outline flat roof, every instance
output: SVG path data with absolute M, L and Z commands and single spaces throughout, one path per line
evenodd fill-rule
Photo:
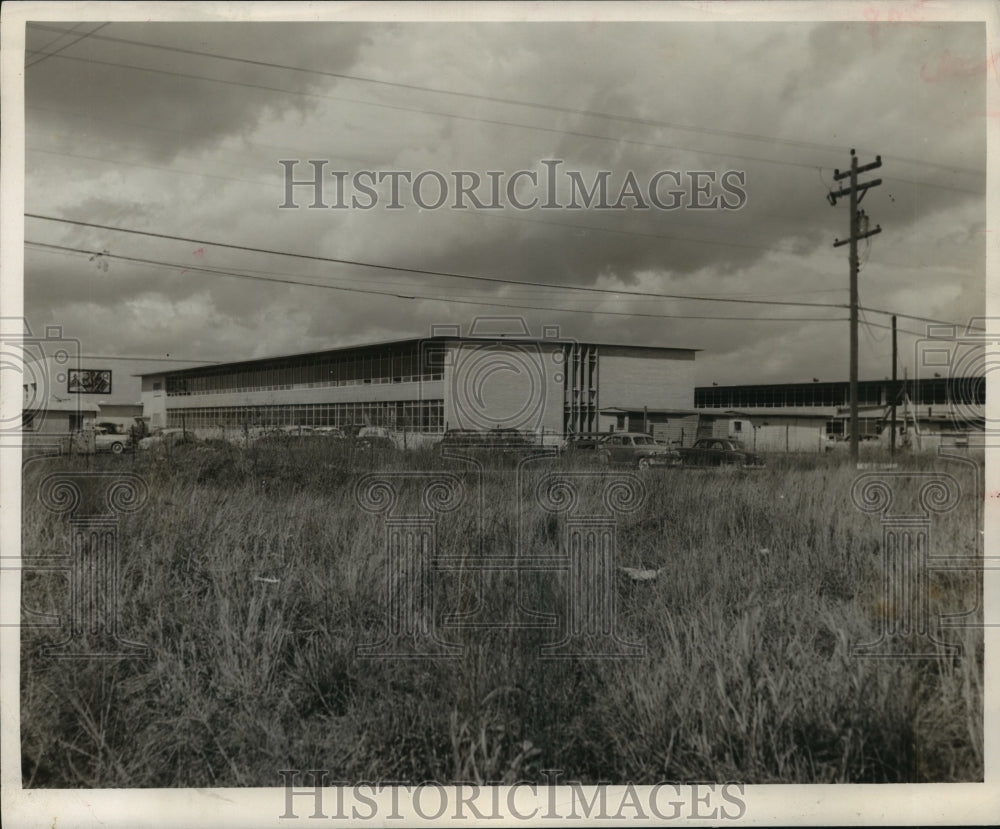
M 542 337 L 507 336 L 501 334 L 476 336 L 442 335 L 426 337 L 417 337 L 355 344 L 313 351 L 280 354 L 235 361 L 219 361 L 206 365 L 190 367 L 185 369 L 152 371 L 134 375 L 139 377 L 167 374 L 178 374 L 209 369 L 226 368 L 232 366 L 248 366 L 278 360 L 293 359 L 317 355 L 325 355 L 348 351 L 409 345 L 421 343 L 439 343 L 456 342 L 465 343 L 488 342 L 508 342 L 514 344 L 576 344 L 591 346 L 640 350 L 696 352 L 703 350 L 698 348 L 587 341 L 561 337 L 546 338 Z
M 92 401 L 50 397 L 46 400 L 35 405 L 26 405 L 22 404 L 23 411 L 80 412 L 91 412 L 96 413 L 100 411 L 99 404 Z
M 836 419 L 840 407 L 832 406 L 790 407 L 748 407 L 741 409 L 699 409 L 704 414 L 709 415 L 751 417 L 810 417 Z M 874 410 L 870 407 L 859 407 L 859 415 L 865 414 L 863 412 Z M 878 412 L 883 412 L 886 407 L 878 407 Z
M 706 414 L 706 410 L 702 409 L 653 408 L 640 405 L 636 405 L 632 406 L 628 405 L 620 406 L 602 406 L 599 410 L 601 414 L 610 413 L 638 413 L 687 416 Z
M 844 387 L 849 386 L 850 380 L 802 381 L 776 383 L 735 384 L 700 386 L 695 387 L 695 392 L 706 391 L 712 391 L 723 392 L 737 390 L 784 389 L 796 387 L 801 388 Z M 927 383 L 950 381 L 954 383 L 985 380 L 985 374 L 973 374 L 971 375 L 950 375 L 946 377 L 912 377 L 908 379 L 898 378 L 895 382 L 901 386 L 912 386 L 916 383 L 922 384 Z M 858 379 L 858 385 L 892 384 L 892 379 Z

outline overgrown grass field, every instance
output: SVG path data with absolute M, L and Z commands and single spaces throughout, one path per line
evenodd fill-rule
M 70 520 L 42 509 L 36 494 L 45 474 L 73 469 L 136 472 L 148 482 L 149 500 L 141 510 L 121 517 L 119 533 L 119 626 L 122 637 L 150 647 L 149 659 L 67 660 L 41 656 L 41 648 L 66 636 L 59 628 L 22 630 L 22 778 L 28 787 L 184 787 L 281 785 L 280 769 L 327 769 L 331 781 L 545 782 L 544 769 L 583 783 L 734 780 L 746 783 L 980 781 L 983 777 L 983 652 L 980 610 L 969 615 L 969 627 L 935 632 L 964 651 L 949 659 L 864 659 L 850 656 L 850 647 L 878 639 L 882 614 L 896 613 L 883 597 L 880 518 L 857 510 L 849 495 L 858 473 L 841 458 L 772 458 L 767 469 L 748 472 L 667 469 L 638 472 L 647 493 L 643 506 L 617 523 L 618 565 L 659 572 L 647 582 L 616 575 L 618 634 L 646 647 L 639 658 L 541 658 L 538 646 L 559 639 L 560 629 L 516 628 L 518 603 L 565 619 L 569 588 L 565 571 L 477 570 L 478 557 L 510 554 L 520 524 L 522 551 L 534 556 L 560 556 L 563 518 L 546 514 L 533 501 L 536 482 L 551 470 L 585 471 L 591 459 L 530 463 L 517 501 L 511 461 L 487 459 L 480 508 L 475 469 L 427 451 L 387 456 L 356 455 L 315 440 L 285 447 L 178 446 L 166 457 L 136 455 L 41 459 L 25 464 L 22 549 L 26 556 L 64 555 L 70 550 Z M 377 470 L 450 470 L 466 484 L 466 503 L 437 522 L 437 551 L 466 558 L 469 568 L 440 574 L 432 581 L 438 615 L 477 606 L 496 626 L 442 631 L 441 638 L 463 646 L 458 659 L 363 659 L 354 648 L 383 638 L 386 628 L 385 517 L 360 510 L 354 495 L 359 476 Z M 909 464 L 953 474 L 963 485 L 958 508 L 934 518 L 934 553 L 973 555 L 980 540 L 974 475 L 968 466 L 939 459 Z M 929 590 L 931 616 L 978 609 L 979 579 L 971 572 L 932 573 Z M 24 607 L 67 614 L 67 579 L 40 572 L 22 579 Z

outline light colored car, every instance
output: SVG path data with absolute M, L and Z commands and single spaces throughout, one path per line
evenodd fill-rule
M 259 441 L 279 441 L 293 438 L 314 436 L 314 428 L 310 426 L 290 425 L 285 426 L 271 427 L 259 432 L 253 439 Z
M 138 449 L 147 451 L 160 448 L 164 448 L 176 445 L 180 443 L 192 443 L 197 441 L 190 432 L 180 428 L 164 428 L 147 437 L 141 439 L 138 444 Z
M 99 426 L 95 428 L 95 451 L 100 452 L 110 452 L 114 454 L 122 454 L 130 444 L 130 435 L 126 432 L 113 430 L 109 424 L 104 426 Z
M 827 435 L 827 440 L 824 446 L 824 452 L 849 452 L 851 441 L 850 435 Z M 878 448 L 888 448 L 888 437 L 891 433 L 887 431 L 885 437 L 880 435 L 864 434 L 859 436 L 859 447 L 866 450 Z
M 342 440 L 347 438 L 344 432 L 340 427 L 334 426 L 321 426 L 312 428 L 312 434 L 319 437 Z
M 658 443 L 649 434 L 620 432 L 607 435 L 599 443 L 597 449 L 598 454 L 606 463 L 635 465 L 642 470 L 654 466 L 673 466 L 679 463 L 679 454 L 669 447 Z

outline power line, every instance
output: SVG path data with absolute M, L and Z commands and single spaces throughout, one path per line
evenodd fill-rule
M 897 332 L 901 333 L 905 333 L 919 338 L 923 338 L 927 336 L 927 332 L 919 332 L 897 327 Z M 891 331 L 892 327 L 884 324 L 872 322 L 868 322 L 867 325 L 878 328 Z
M 685 295 L 610 289 L 588 286 L 560 285 L 556 283 L 531 282 L 484 276 L 380 264 L 361 261 L 250 247 L 193 238 L 118 227 L 29 213 L 24 213 L 26 217 L 98 229 L 235 250 L 337 264 L 341 264 L 420 275 L 437 276 L 520 286 L 549 288 L 559 291 L 569 290 L 617 296 L 625 295 L 645 298 L 801 307 L 845 308 L 850 307 L 843 303 L 798 302 L 783 300 L 766 300 L 715 296 L 711 295 Z M 902 313 L 874 307 L 859 305 L 859 309 L 884 315 L 894 315 L 907 319 L 943 325 L 958 325 L 944 320 Z M 986 330 L 972 325 L 966 327 L 981 331 Z
M 68 30 L 62 29 L 52 29 L 61 33 L 44 45 L 41 49 L 35 50 L 26 50 L 26 56 L 35 56 L 42 55 L 42 59 L 50 55 L 42 54 L 54 46 L 67 35 L 71 35 L 75 33 L 83 23 L 75 23 L 72 28 Z M 32 64 L 26 62 L 25 69 Z M 32 28 L 30 24 L 28 28 Z
M 859 306 L 859 309 L 884 315 L 901 317 L 907 319 L 941 325 L 962 327 L 960 324 L 943 320 L 914 315 L 905 314 L 897 311 L 892 311 L 866 306 Z M 975 326 L 970 323 L 964 327 L 968 330 L 986 331 L 986 329 L 978 326 Z M 927 336 L 925 331 L 921 336 Z
M 83 40 L 94 35 L 98 31 L 108 25 L 108 23 L 103 23 L 92 30 L 81 35 L 72 41 L 66 44 L 53 52 L 44 52 L 38 59 L 26 64 L 25 69 L 35 66 L 51 57 L 60 55 L 64 51 Z
M 186 73 L 122 63 L 70 56 L 59 54 L 60 59 L 71 60 L 117 68 L 121 68 L 213 83 L 340 102 L 485 124 L 493 126 L 504 126 L 566 136 L 577 137 L 658 149 L 667 149 L 718 157 L 809 169 L 814 169 L 816 164 L 752 156 L 735 152 L 723 152 L 626 138 L 618 136 L 607 136 L 573 130 L 568 130 L 457 114 L 322 94 L 239 81 L 219 79 L 191 73 Z M 930 182 L 921 182 L 895 176 L 894 180 L 915 185 L 951 190 L 980 196 L 984 195 L 981 191 Z
M 842 147 L 823 143 L 782 138 L 737 131 L 678 124 L 657 119 L 638 117 L 490 95 L 452 90 L 303 67 L 267 61 L 224 55 L 218 53 L 152 43 L 107 35 L 100 35 L 96 39 L 153 49 L 267 68 L 271 68 L 413 91 L 422 91 L 470 100 L 477 100 L 622 122 L 773 144 L 829 151 L 840 151 Z M 946 171 L 981 176 L 981 171 L 900 156 L 892 156 L 898 160 L 927 167 L 936 167 Z M 32 28 L 51 31 L 61 31 L 56 27 L 32 23 Z
M 622 295 L 681 300 L 779 306 L 837 308 L 847 308 L 847 304 L 790 301 L 784 300 L 760 300 L 741 298 L 723 298 L 704 295 L 686 295 L 624 290 L 542 282 L 528 282 L 503 278 L 391 265 L 339 258 L 251 247 L 200 239 L 112 226 L 29 213 L 24 213 L 25 217 L 67 224 L 206 246 L 313 261 L 340 264 L 428 276 L 436 276 L 492 283 L 578 291 L 618 296 Z
M 548 288 L 560 291 L 568 290 L 618 296 L 622 295 L 662 299 L 803 307 L 848 308 L 848 304 L 836 303 L 802 302 L 725 297 L 709 295 L 685 295 L 610 289 L 587 286 L 560 285 L 556 283 L 529 282 L 493 277 L 403 267 L 268 249 L 243 246 L 193 238 L 118 227 L 29 213 L 24 213 L 25 217 L 99 229 L 235 250 L 337 264 L 343 264 L 422 275 L 437 276 L 520 286 Z M 943 325 L 958 325 L 947 321 L 915 315 L 911 315 L 870 306 L 858 306 L 863 310 L 884 315 L 895 315 L 903 318 Z M 986 330 L 975 326 L 970 326 L 973 330 Z M 867 324 L 877 326 L 877 322 Z
M 743 317 L 681 314 L 676 315 L 639 312 L 626 312 L 503 303 L 485 300 L 463 300 L 452 297 L 443 297 L 414 294 L 403 294 L 397 291 L 382 291 L 280 278 L 272 276 L 254 275 L 220 269 L 166 262 L 122 255 L 101 251 L 49 244 L 26 239 L 25 244 L 46 250 L 86 255 L 185 272 L 195 272 L 274 283 L 381 296 L 409 300 L 420 300 L 470 305 L 568 313 L 577 313 L 664 319 L 685 319 L 758 322 L 844 322 L 836 318 Z
M 541 300 L 550 299 L 569 299 L 575 302 L 605 302 L 605 298 L 601 296 L 588 296 L 566 297 L 566 289 L 556 291 L 545 291 L 531 290 L 524 292 L 503 292 L 505 297 Z M 836 293 L 843 289 L 834 291 L 824 290 L 812 290 L 769 292 L 758 291 L 741 293 L 727 292 L 715 294 L 702 294 L 706 297 L 742 297 L 755 298 L 790 295 Z M 376 281 L 369 278 L 362 278 L 363 284 L 385 285 L 396 289 L 403 290 L 412 286 L 406 281 Z M 655 300 L 645 297 L 626 298 L 616 297 L 618 304 L 638 302 L 648 303 Z M 241 267 L 240 271 L 245 273 L 270 275 L 276 273 L 270 270 Z M 334 278 L 352 281 L 351 277 L 337 276 Z M 518 283 L 529 287 L 534 283 Z M 662 301 L 673 301 L 666 299 Z
M 667 318 L 688 319 L 711 319 L 765 321 L 795 321 L 799 322 L 818 321 L 828 321 L 825 317 L 758 317 L 708 316 L 700 317 L 688 314 L 662 315 Z M 69 256 L 79 253 L 87 253 L 96 256 L 110 256 L 110 253 L 98 252 L 75 248 L 67 248 L 39 242 L 25 243 L 43 249 L 51 253 Z M 362 284 L 384 286 L 391 289 L 386 295 L 410 297 L 405 292 L 408 287 L 407 283 L 366 280 Z M 503 297 L 540 300 L 559 299 L 558 294 L 532 292 L 512 294 L 506 291 Z M 298 277 L 296 275 L 252 268 L 239 268 L 239 274 L 246 274 L 249 278 L 254 275 Z M 605 302 L 603 297 L 575 297 L 570 299 L 574 302 Z M 619 305 L 632 302 L 643 302 L 648 304 L 651 300 L 644 298 L 617 300 Z M 480 296 L 464 294 L 460 295 L 448 294 L 463 299 L 481 299 Z M 180 263 L 162 263 L 166 267 L 171 267 L 193 269 Z M 336 285 L 312 283 L 304 283 L 322 287 L 336 288 Z M 621 316 L 633 316 L 632 312 L 621 312 Z M 583 313 L 588 309 L 572 309 Z M 558 310 L 556 309 L 538 308 L 538 310 Z M 351 279 L 337 276 L 337 279 Z M 345 291 L 349 286 L 344 286 Z
M 200 360 L 179 358 L 132 355 L 112 355 L 94 354 L 93 353 L 80 354 L 88 359 L 141 361 L 156 362 L 202 363 L 209 364 L 217 364 L 219 361 L 209 360 Z
M 867 334 L 874 344 L 880 344 L 884 342 L 887 335 L 884 334 L 880 337 L 875 336 L 872 326 L 870 322 L 865 315 L 863 310 L 859 307 L 861 321 Z
M 504 292 L 503 297 L 540 300 L 555 299 L 569 299 L 574 302 L 606 302 L 604 297 L 577 297 L 567 298 L 564 291 L 550 293 L 546 292 L 531 291 L 526 293 L 516 293 Z M 785 321 L 827 321 L 827 318 L 811 317 L 790 318 L 786 317 L 696 317 L 686 313 L 672 318 L 690 319 L 694 318 Z M 38 242 L 31 242 L 32 246 L 44 248 L 50 252 L 68 256 L 78 253 L 98 254 L 85 249 L 69 248 Z M 361 284 L 385 286 L 394 290 L 386 293 L 398 296 L 411 286 L 405 282 L 395 281 L 379 281 L 364 279 Z M 261 269 L 242 267 L 240 273 L 250 275 L 281 276 L 298 277 L 296 275 Z M 618 298 L 617 304 L 636 302 L 650 303 L 650 298 L 639 297 L 631 299 Z M 807 291 L 786 292 L 790 294 L 801 294 L 828 293 L 828 291 Z M 184 268 L 182 263 L 163 263 L 171 267 Z M 448 295 L 463 298 L 480 298 L 474 295 Z M 351 277 L 338 276 L 333 278 L 352 281 Z M 622 312 L 623 316 L 632 316 L 630 312 Z M 719 294 L 718 296 L 733 296 L 733 294 Z M 745 294 L 740 296 L 751 296 L 754 294 Z M 101 256 L 109 255 L 101 252 Z

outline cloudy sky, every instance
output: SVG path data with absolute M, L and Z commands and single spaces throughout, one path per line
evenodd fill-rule
M 848 202 L 827 203 L 835 168 L 846 169 L 854 146 L 863 165 L 882 155 L 881 184 L 861 205 L 883 232 L 860 246 L 862 306 L 960 323 L 985 312 L 986 83 L 997 83 L 981 23 L 854 23 L 206 23 L 45 22 L 28 25 L 26 64 L 26 213 L 47 217 L 25 219 L 25 314 L 34 330 L 58 323 L 90 353 L 228 360 L 424 334 L 435 324 L 469 325 L 477 316 L 522 315 L 532 333 L 554 323 L 571 339 L 698 347 L 698 384 L 847 378 L 848 249 L 831 245 L 848 234 Z M 674 171 L 689 190 L 692 170 L 715 174 L 703 203 L 725 195 L 719 181 L 728 170 L 742 173 L 747 202 L 738 209 L 693 209 L 690 191 L 672 211 L 623 199 L 624 209 L 514 209 L 502 194 L 502 209 L 421 209 L 403 181 L 397 210 L 389 209 L 389 181 L 382 182 L 374 208 L 308 209 L 313 199 L 299 187 L 299 209 L 278 209 L 286 197 L 282 160 L 299 159 L 298 179 L 311 173 L 306 160 L 326 160 L 325 171 L 346 171 L 348 201 L 358 171 L 438 171 L 455 199 L 454 171 L 503 176 L 533 170 L 544 184 L 545 160 L 558 158 L 561 188 L 574 170 L 588 186 L 604 170 L 612 203 L 630 173 L 644 192 L 658 171 Z M 889 375 L 889 316 L 866 310 L 860 338 L 862 378 Z M 546 194 L 522 177 L 516 196 L 524 202 Z M 437 201 L 436 180 L 425 177 L 421 201 Z M 921 333 L 924 322 L 900 318 L 900 328 Z M 325 202 L 336 202 L 335 180 L 326 176 Z M 660 197 L 666 203 L 675 180 L 661 178 Z M 128 234 L 54 219 L 139 231 Z M 702 296 L 698 301 L 648 295 Z M 915 337 L 901 334 L 904 354 Z

